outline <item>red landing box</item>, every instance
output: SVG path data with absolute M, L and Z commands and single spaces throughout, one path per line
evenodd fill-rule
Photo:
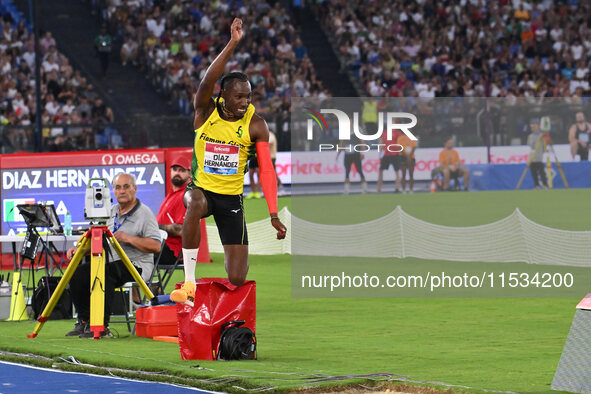
M 252 281 L 247 281 L 239 287 L 232 285 L 227 278 L 201 278 L 196 281 L 195 301 L 193 307 L 181 303 L 177 304 L 177 308 L 179 327 L 179 344 L 182 360 L 216 360 L 221 333 L 221 326 L 228 321 L 245 320 L 245 326 L 256 332 L 256 283 Z M 176 288 L 180 287 L 183 283 L 177 283 Z
M 142 307 L 137 309 L 136 314 L 136 335 L 143 337 L 151 338 L 155 336 L 178 336 L 177 311 L 176 305 L 164 305 L 166 306 Z

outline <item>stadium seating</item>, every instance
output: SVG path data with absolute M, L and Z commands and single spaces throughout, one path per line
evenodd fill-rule
M 527 2 L 519 0 L 481 1 L 476 0 L 396 2 L 390 7 L 382 9 L 379 3 L 331 0 L 320 3 L 317 10 L 327 31 L 339 45 L 341 61 L 353 71 L 369 95 L 394 97 L 409 96 L 430 97 L 455 96 L 578 97 L 589 95 L 591 41 L 589 3 L 580 1 L 549 1 Z
M 41 90 L 42 120 L 43 126 L 42 149 L 46 151 L 57 151 L 87 149 L 93 149 L 97 147 L 116 147 L 124 145 L 122 139 L 117 130 L 104 126 L 113 122 L 113 112 L 99 100 L 99 96 L 88 81 L 71 66 L 69 59 L 57 50 L 57 44 L 50 32 L 45 32 L 40 39 L 41 65 L 40 69 L 42 83 Z M 31 26 L 10 0 L 0 0 L 0 30 L 2 34 L 0 41 L 0 108 L 0 153 L 35 149 L 35 137 L 32 130 L 35 123 L 35 110 L 36 104 L 34 78 L 35 61 L 34 48 L 34 38 Z
M 229 39 L 230 25 L 234 16 L 242 17 L 247 30 L 246 36 L 228 65 L 227 71 L 240 70 L 247 73 L 253 85 L 253 101 L 258 113 L 265 117 L 271 127 L 289 109 L 290 95 L 329 97 L 329 93 L 315 76 L 314 68 L 287 12 L 276 3 L 273 8 L 263 1 L 246 2 L 226 1 L 199 4 L 185 1 L 153 2 L 142 8 L 137 2 L 112 2 L 107 6 L 106 13 L 112 31 L 116 31 L 121 43 L 130 38 L 139 44 L 136 62 L 138 67 L 146 73 L 158 90 L 169 96 L 181 113 L 188 115 L 192 113 L 191 98 L 194 92 L 196 82 L 200 80 L 207 68 Z M 290 144 L 279 141 L 280 150 L 288 149 Z

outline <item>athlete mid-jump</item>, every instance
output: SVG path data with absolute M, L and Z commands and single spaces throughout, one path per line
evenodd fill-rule
M 277 230 L 277 239 L 286 238 L 286 228 L 277 217 L 277 183 L 268 145 L 269 131 L 266 122 L 255 113 L 255 109 L 251 102 L 252 96 L 250 84 L 246 75 L 237 71 L 222 77 L 220 91 L 216 98 L 212 97 L 215 84 L 221 76 L 230 57 L 243 35 L 242 20 L 235 18 L 231 26 L 231 38 L 225 47 L 208 68 L 194 96 L 195 117 L 194 122 L 195 136 L 192 169 L 192 181 L 186 187 L 184 202 L 187 208 L 182 234 L 185 281 L 181 288 L 171 293 L 171 300 L 193 304 L 195 289 L 195 271 L 198 248 L 201 236 L 199 223 L 201 218 L 213 215 L 216 223 L 225 255 L 225 266 L 230 282 L 238 287 L 245 281 L 248 270 L 248 240 L 243 205 L 243 185 L 249 157 L 253 156 L 255 149 L 259 165 L 262 189 L 269 208 L 272 226 Z

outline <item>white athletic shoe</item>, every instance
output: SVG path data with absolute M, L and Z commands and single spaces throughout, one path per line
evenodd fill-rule
M 362 189 L 362 193 L 364 194 L 368 193 L 368 188 L 367 183 L 366 181 L 362 181 L 361 184 Z
M 345 183 L 344 186 L 344 194 L 347 195 L 348 195 L 350 190 L 350 186 L 349 183 Z

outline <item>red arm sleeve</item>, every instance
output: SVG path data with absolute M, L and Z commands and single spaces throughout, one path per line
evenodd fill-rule
M 277 183 L 275 170 L 273 166 L 270 154 L 269 145 L 267 141 L 255 142 L 256 151 L 259 168 L 260 181 L 265 199 L 266 199 L 270 214 L 277 214 Z

